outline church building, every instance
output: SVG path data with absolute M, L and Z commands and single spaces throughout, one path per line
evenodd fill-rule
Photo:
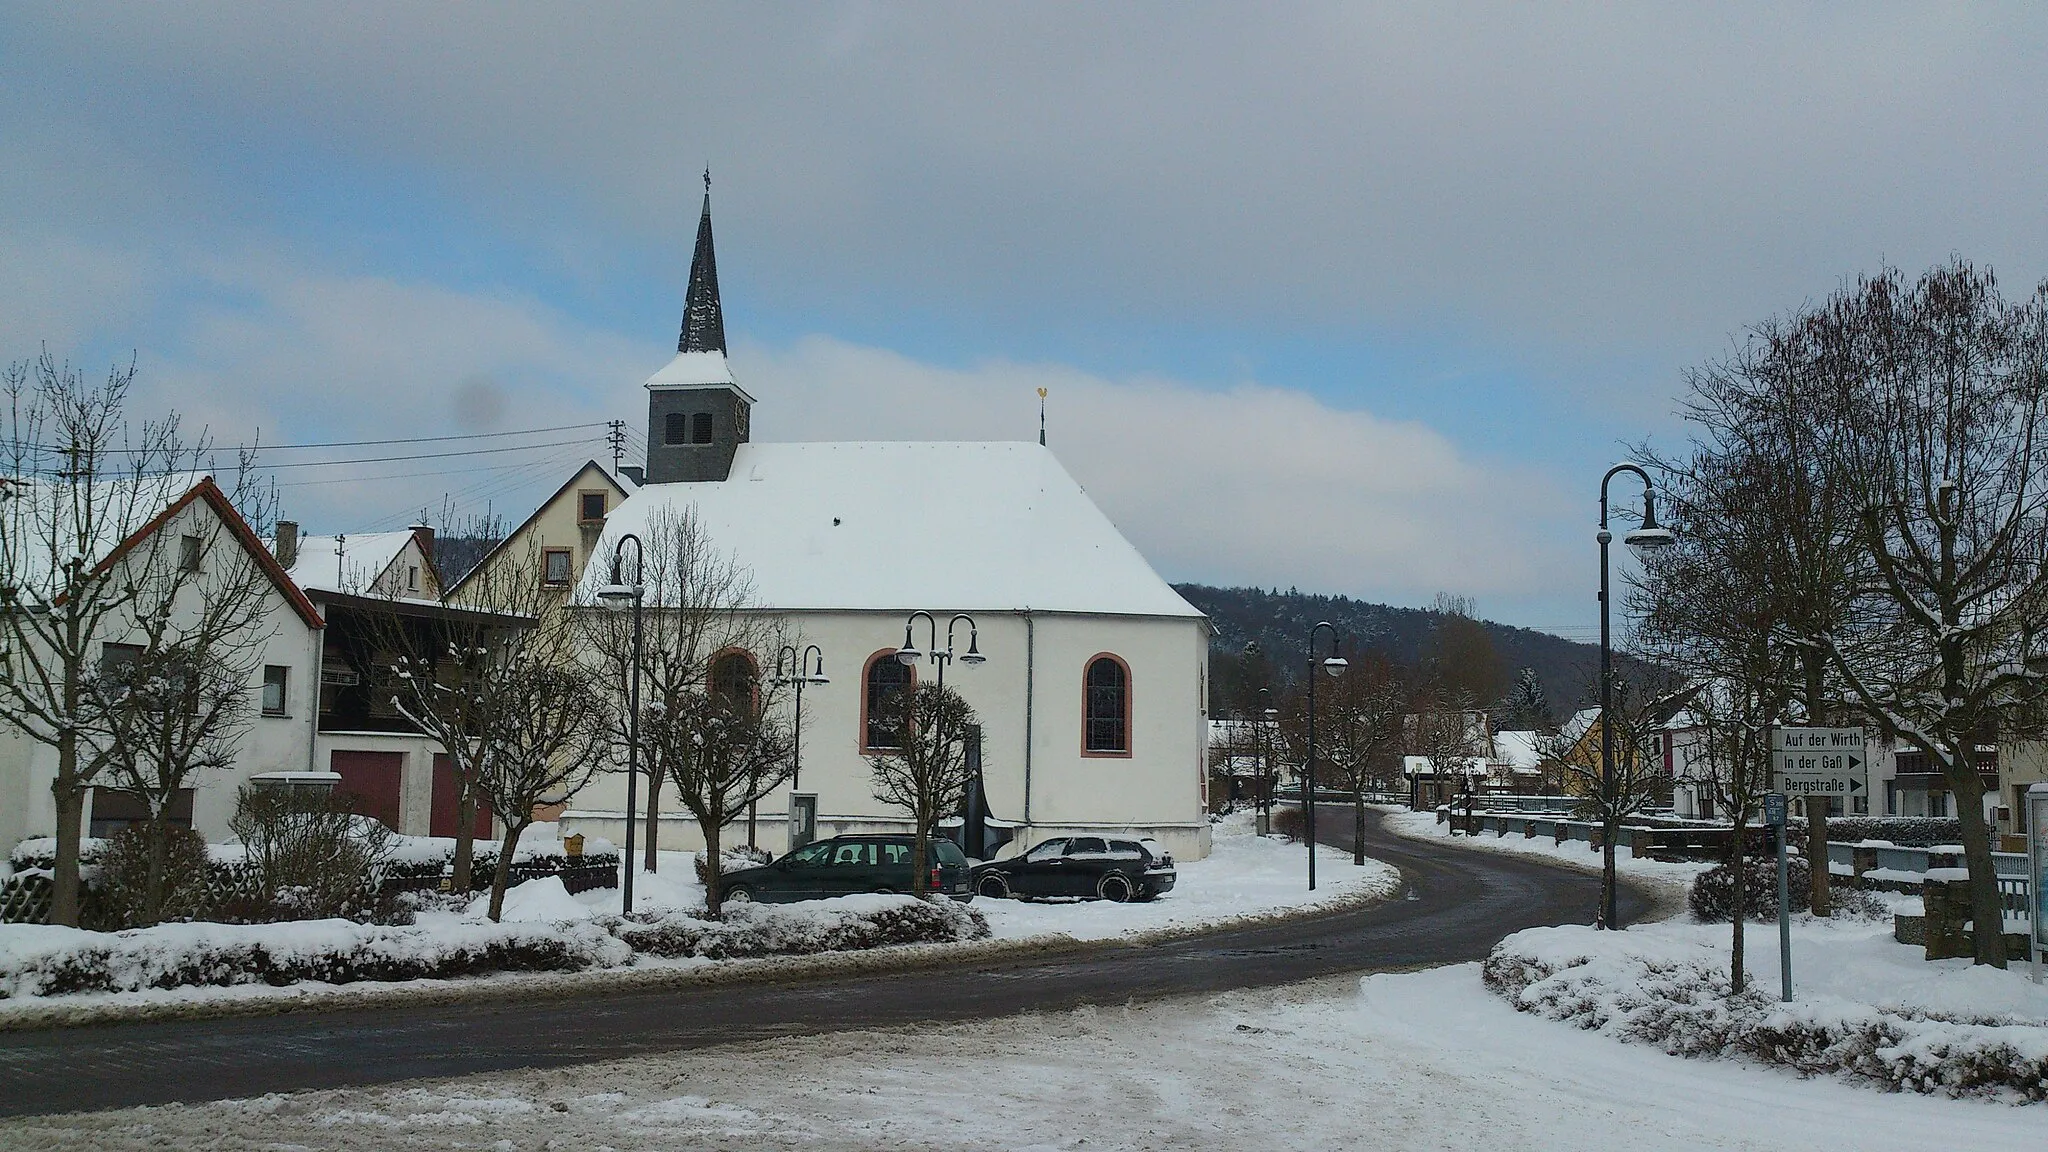
M 757 402 L 728 366 L 707 193 L 700 222 L 677 353 L 645 381 L 648 421 L 645 469 L 627 469 L 629 495 L 605 512 L 571 596 L 594 610 L 618 540 L 689 508 L 712 546 L 744 568 L 752 586 L 751 602 L 801 644 L 819 646 L 827 682 L 805 687 L 798 790 L 815 810 L 815 836 L 909 829 L 908 813 L 874 799 L 868 756 L 887 751 L 892 735 L 873 720 L 877 700 L 919 678 L 940 675 L 976 710 L 982 726 L 980 783 L 955 829 L 971 856 L 998 857 L 1052 836 L 1114 833 L 1154 838 L 1181 859 L 1206 856 L 1207 620 L 1155 573 L 1042 442 L 759 443 L 751 413 Z M 583 790 L 560 817 L 565 827 L 623 841 L 626 789 L 621 771 Z M 779 853 L 787 843 L 788 786 L 759 805 L 757 842 Z M 940 666 L 898 659 L 901 648 L 945 648 L 949 621 L 963 613 L 951 645 L 986 658 Z M 663 811 L 659 838 L 664 849 L 701 847 L 695 826 L 684 813 Z M 774 675 L 777 652 L 744 653 L 758 675 Z

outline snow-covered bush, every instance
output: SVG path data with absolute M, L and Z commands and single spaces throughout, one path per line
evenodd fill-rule
M 1734 897 L 1733 870 L 1725 863 L 1695 876 L 1688 897 L 1688 905 L 1694 917 L 1703 922 L 1726 922 L 1732 918 Z M 1747 919 L 1761 921 L 1776 920 L 1778 907 L 1776 862 L 1774 857 L 1746 857 L 1744 903 Z M 1810 886 L 1810 868 L 1802 857 L 1788 857 L 1788 887 L 1796 909 Z
M 726 920 L 714 921 L 679 913 L 617 921 L 612 930 L 637 951 L 659 956 L 725 959 L 860 950 L 893 945 L 981 940 L 990 934 L 985 917 L 968 906 L 941 898 L 924 900 L 898 895 L 859 895 L 793 905 L 738 904 L 725 907 Z
M 243 862 L 231 871 L 234 880 L 218 917 L 231 922 L 259 922 L 358 916 L 375 902 L 378 870 L 390 850 L 391 833 L 382 823 L 352 814 L 345 796 L 299 789 L 244 785 L 238 793 L 236 810 L 229 822 L 243 849 Z
M 773 856 L 767 850 L 742 845 L 723 849 L 720 854 L 720 875 L 724 876 L 743 869 L 761 866 L 772 862 Z M 700 884 L 708 884 L 708 859 L 705 851 L 699 849 L 694 856 L 695 873 Z
M 171 827 L 164 830 L 168 848 L 160 879 L 161 901 L 154 910 L 149 905 L 150 870 L 149 827 L 137 822 L 110 838 L 98 857 L 100 897 L 89 910 L 97 912 L 105 925 L 86 919 L 86 926 L 115 928 L 138 927 L 165 920 L 194 919 L 206 914 L 210 896 L 208 882 L 210 865 L 204 838 L 187 828 Z
M 1885 841 L 1903 847 L 1921 848 L 1962 843 L 1961 822 L 1958 817 L 1898 817 L 1853 816 L 1849 817 L 1830 817 L 1827 822 L 1828 840 L 1835 842 Z M 1794 816 L 1788 819 L 1788 835 L 1793 844 L 1804 844 L 1807 834 L 1806 819 Z
M 630 949 L 600 928 L 586 925 L 472 924 L 445 926 L 433 932 L 323 920 L 280 925 L 171 924 L 117 933 L 95 933 L 53 926 L 11 927 L 0 952 L 0 998 L 206 986 L 412 980 L 522 971 L 567 971 L 624 965 L 631 959 Z
M 1885 1089 L 2038 1101 L 2048 1099 L 2048 1026 L 1995 1016 L 1978 1016 L 1836 1001 L 1782 1003 L 1755 985 L 1731 995 L 1726 967 L 1695 947 L 1631 935 L 1592 939 L 1591 929 L 1539 929 L 1515 934 L 1496 947 L 1481 967 L 1484 984 L 1522 1011 L 1688 1056 L 1733 1055 L 1790 1067 L 1804 1074 L 1832 1074 L 1873 1082 Z

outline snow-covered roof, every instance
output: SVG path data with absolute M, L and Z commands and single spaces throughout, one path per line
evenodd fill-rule
M 1160 578 L 1043 445 L 1027 443 L 742 443 L 726 481 L 648 484 L 610 513 L 595 554 L 606 555 L 624 532 L 647 538 L 650 520 L 659 512 L 681 513 L 693 505 L 708 541 L 748 569 L 758 605 L 781 610 L 1015 610 L 1182 617 L 1202 615 Z M 593 604 L 596 588 L 609 577 L 604 565 L 589 565 L 575 598 Z M 662 603 L 662 588 L 650 588 L 649 601 Z
M 1496 759 L 1516 770 L 1528 770 L 1540 768 L 1543 759 L 1541 734 L 1535 731 L 1515 730 L 1511 731 L 1499 731 L 1494 734 L 1494 754 Z
M 718 351 L 692 351 L 678 353 L 670 362 L 647 379 L 645 386 L 649 388 L 661 388 L 723 386 L 732 388 L 750 401 L 754 399 L 738 387 L 732 376 L 725 353 Z
M 1581 710 L 1573 714 L 1560 729 L 1561 744 L 1567 748 L 1577 744 L 1599 721 L 1601 711 L 1596 707 Z
M 7 579 L 26 597 L 38 602 L 62 594 L 62 569 L 71 556 L 54 554 L 46 545 L 56 540 L 70 546 L 80 532 L 79 495 L 70 484 L 43 478 L 5 477 L 0 486 L 0 513 L 17 525 L 15 552 L 7 557 Z M 96 565 L 211 478 L 206 472 L 182 472 L 138 477 L 107 476 L 97 480 L 91 497 L 94 539 L 87 543 L 82 558 L 88 566 Z
M 414 538 L 412 531 L 333 535 L 303 535 L 299 537 L 297 557 L 288 574 L 301 589 L 356 595 L 368 594 L 378 579 Z
M 1423 756 L 1409 755 L 1402 758 L 1404 775 L 1411 777 L 1417 776 L 1445 774 L 1475 776 L 1487 775 L 1487 761 L 1482 757 L 1456 757 L 1434 758 Z

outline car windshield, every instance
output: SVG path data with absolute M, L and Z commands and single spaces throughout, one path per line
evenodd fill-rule
M 1063 839 L 1057 839 L 1044 842 L 1032 848 L 1025 858 L 1029 861 L 1039 862 L 1057 858 L 1063 855 L 1067 841 Z
M 829 841 L 822 841 L 808 845 L 793 852 L 784 858 L 784 865 L 799 867 L 813 867 L 822 864 L 830 854 L 835 845 Z

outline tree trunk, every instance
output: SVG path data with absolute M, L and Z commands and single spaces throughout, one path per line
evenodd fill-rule
M 930 834 L 929 825 L 921 820 L 913 843 L 912 866 L 913 870 L 911 894 L 921 898 L 927 894 L 928 888 L 926 881 L 926 862 L 929 858 L 929 848 Z
M 1972 755 L 1960 752 L 1945 773 L 1957 806 L 1961 827 L 1974 930 L 1975 962 L 2001 968 L 2007 963 L 2003 931 L 2003 905 L 1998 892 L 1988 828 L 1983 811 L 1984 788 Z
M 1733 888 L 1732 937 L 1731 944 L 1731 994 L 1740 994 L 1745 986 L 1746 868 L 1746 813 L 1736 804 L 1737 810 L 1729 858 Z
M 84 790 L 71 785 L 70 781 L 75 779 L 76 745 L 67 750 L 60 743 L 60 767 L 52 787 L 56 816 L 56 850 L 53 874 L 53 889 L 49 923 L 78 928 L 80 916 L 80 875 L 81 826 L 84 808 Z M 67 758 L 72 762 L 68 767 L 63 763 Z
M 472 891 L 474 844 L 474 828 L 477 806 L 474 791 L 465 780 L 459 779 L 456 842 L 452 861 L 451 892 L 466 893 Z
M 647 797 L 645 841 L 643 873 L 656 873 L 658 856 L 658 797 L 663 775 L 659 769 L 650 764 Z
M 147 864 L 142 906 L 142 925 L 155 925 L 163 920 L 169 849 L 169 830 L 163 811 L 160 809 L 152 813 L 147 825 Z
M 491 921 L 500 922 L 505 895 L 509 885 L 509 875 L 518 842 L 527 824 L 508 822 L 494 871 L 488 915 Z
M 1830 916 L 1831 905 L 1829 887 L 1830 877 L 1827 847 L 1827 815 L 1829 802 L 1824 798 L 1808 797 L 1804 803 L 1808 825 L 1807 853 L 1810 867 L 1810 911 L 1814 916 L 1824 918 Z
M 704 879 L 706 916 L 710 919 L 717 920 L 722 919 L 723 884 L 721 851 L 720 824 L 711 820 L 699 820 L 705 843 L 706 862 Z

